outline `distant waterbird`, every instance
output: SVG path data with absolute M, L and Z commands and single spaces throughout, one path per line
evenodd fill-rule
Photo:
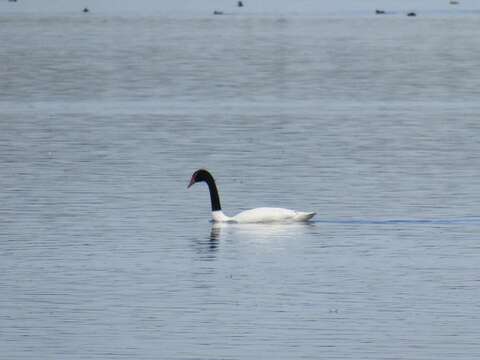
M 212 215 L 212 221 L 217 222 L 248 223 L 262 223 L 285 222 L 305 222 L 311 219 L 316 213 L 314 212 L 303 212 L 281 208 L 264 207 L 243 211 L 232 217 L 227 216 L 222 212 L 218 190 L 213 176 L 206 169 L 199 169 L 193 173 L 189 184 L 187 188 L 189 188 L 196 183 L 202 182 L 206 182 L 208 186 L 210 195 Z

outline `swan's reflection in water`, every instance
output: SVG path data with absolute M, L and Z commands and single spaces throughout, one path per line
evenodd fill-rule
M 251 245 L 267 245 L 277 249 L 284 241 L 288 241 L 303 237 L 307 234 L 313 232 L 315 227 L 314 223 L 257 223 L 247 224 L 225 223 L 212 223 L 209 235 L 203 238 L 194 240 L 194 246 L 200 260 L 207 261 L 211 261 L 216 259 L 217 253 L 221 246 L 226 243 L 233 244 L 237 242 Z
M 242 238 L 251 241 L 268 241 L 280 238 L 295 238 L 312 231 L 315 223 L 307 222 L 305 223 L 254 223 L 248 224 L 226 223 L 212 223 L 210 239 L 218 242 L 223 237 L 228 237 L 233 236 Z
M 221 232 L 221 227 L 215 225 L 215 223 L 212 223 L 212 225 L 210 233 L 210 241 L 212 245 L 215 244 L 215 249 L 218 245 L 218 242 L 220 238 Z
M 219 248 L 220 234 L 220 229 L 216 228 L 212 226 L 210 233 L 208 236 L 193 239 L 192 246 L 198 256 L 198 260 L 210 261 L 215 260 L 216 256 L 216 252 L 217 252 Z

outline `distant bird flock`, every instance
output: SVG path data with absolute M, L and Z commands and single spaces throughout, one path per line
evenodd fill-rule
M 376 9 L 374 13 L 377 15 L 395 14 L 393 13 L 395 12 L 389 12 L 385 10 L 380 9 Z M 406 12 L 406 16 L 410 17 L 414 17 L 417 16 L 416 12 L 412 11 Z M 214 10 L 212 15 L 222 15 L 226 14 L 222 11 L 220 10 Z M 245 6 L 243 1 L 239 0 L 236 4 L 238 8 L 242 8 Z M 459 1 L 457 0 L 450 0 L 449 3 L 451 5 L 459 5 Z M 89 13 L 90 9 L 86 7 L 81 11 L 84 13 Z M 8 2 L 16 2 L 19 0 L 8 0 Z

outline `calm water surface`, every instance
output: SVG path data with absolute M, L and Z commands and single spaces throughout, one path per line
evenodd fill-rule
M 479 16 L 381 17 L 160 17 L 46 16 L 19 15 L 0 18 L 0 358 L 9 359 L 472 359 L 480 358 L 480 93 L 480 20 Z M 215 174 L 227 215 L 256 206 L 278 206 L 317 212 L 316 222 L 294 225 L 211 225 L 208 189 L 200 184 L 186 191 L 191 172 L 205 166 Z

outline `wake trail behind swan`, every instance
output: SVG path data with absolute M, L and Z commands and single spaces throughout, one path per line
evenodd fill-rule
M 318 219 L 314 221 L 310 221 L 313 223 L 326 224 L 334 224 L 357 225 L 420 225 L 424 224 L 431 225 L 460 225 L 464 224 L 469 225 L 480 225 L 480 217 L 465 217 L 467 218 L 443 219 L 384 219 L 380 220 L 374 219 L 326 219 Z

